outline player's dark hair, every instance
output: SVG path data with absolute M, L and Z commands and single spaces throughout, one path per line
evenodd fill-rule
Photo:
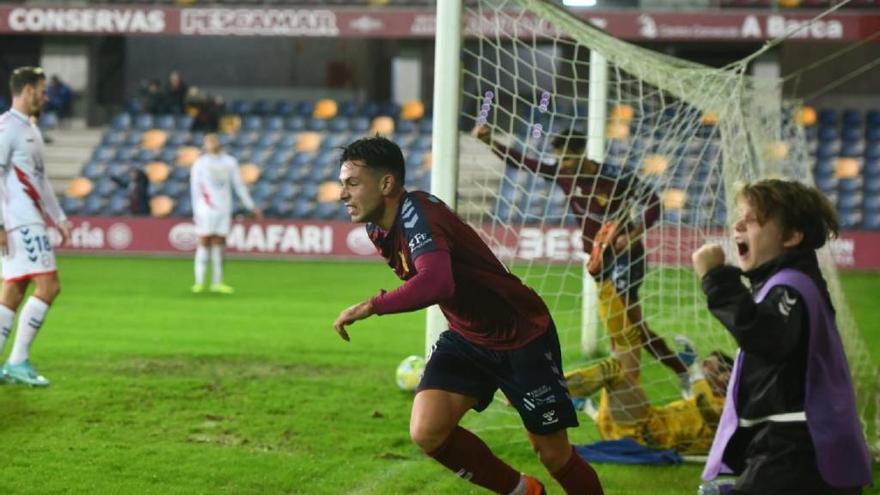
M 30 85 L 31 86 L 36 87 L 41 80 L 45 80 L 46 78 L 43 68 L 26 66 L 15 69 L 10 76 L 9 85 L 12 96 L 16 96 L 20 94 L 26 86 Z
M 553 138 L 552 143 L 553 148 L 562 152 L 562 154 L 581 154 L 586 150 L 587 144 L 587 137 L 575 129 L 571 129 Z
M 804 237 L 799 247 L 815 250 L 823 246 L 828 239 L 837 237 L 839 230 L 839 224 L 836 212 L 827 198 L 818 190 L 795 181 L 775 179 L 767 179 L 745 185 L 738 194 L 738 198 L 744 198 L 756 212 L 757 220 L 762 224 L 769 219 L 776 219 L 782 228 L 784 239 L 795 232 L 801 232 Z
M 340 164 L 349 161 L 361 162 L 366 167 L 374 170 L 389 173 L 395 177 L 402 187 L 405 182 L 405 163 L 403 155 L 398 145 L 386 138 L 376 134 L 376 136 L 359 139 L 342 148 Z

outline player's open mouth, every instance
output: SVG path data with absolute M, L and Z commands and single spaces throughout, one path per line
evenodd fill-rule
M 748 242 L 737 240 L 736 243 L 737 250 L 740 257 L 744 257 L 748 254 L 749 250 L 749 247 L 747 243 Z

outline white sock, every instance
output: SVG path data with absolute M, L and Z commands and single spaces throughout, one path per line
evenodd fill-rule
M 21 312 L 15 337 L 13 348 L 8 360 L 9 363 L 14 365 L 23 362 L 29 358 L 29 350 L 39 330 L 42 325 L 46 314 L 49 308 L 49 305 L 35 296 L 30 296 Z
M 212 270 L 212 284 L 219 284 L 223 282 L 223 246 L 215 244 L 211 246 Z
M 196 249 L 195 256 L 195 283 L 198 285 L 203 285 L 209 257 L 209 252 L 206 246 L 199 245 Z
M 15 312 L 9 308 L 3 305 L 0 305 L 0 353 L 2 353 L 9 335 L 10 335 L 15 317 Z
M 517 487 L 508 495 L 525 495 L 527 486 L 526 485 L 525 477 L 521 475 Z

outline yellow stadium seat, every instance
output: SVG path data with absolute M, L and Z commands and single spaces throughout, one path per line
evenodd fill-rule
M 241 126 L 241 119 L 239 115 L 229 114 L 231 115 L 225 115 L 220 119 L 219 128 L 219 132 L 227 134 L 235 134 L 240 130 Z
M 322 99 L 316 103 L 313 112 L 313 117 L 318 119 L 327 120 L 337 116 L 338 106 L 335 100 L 329 99 Z
M 377 116 L 372 122 L 370 132 L 371 135 L 378 134 L 384 136 L 389 136 L 394 133 L 395 125 L 393 118 L 386 116 Z
M 780 7 L 785 8 L 796 8 L 800 6 L 802 2 L 800 1 L 802 0 L 778 0 L 778 3 Z
M 417 120 L 421 119 L 424 115 L 424 104 L 420 101 L 414 100 L 405 103 L 402 107 L 400 117 L 405 120 Z
M 433 159 L 432 151 L 428 151 L 424 153 L 421 164 L 420 163 L 421 168 L 428 170 L 432 169 Z
M 176 165 L 188 168 L 192 166 L 194 162 L 199 158 L 200 152 L 198 148 L 191 146 L 187 146 L 179 149 L 177 153 Z
M 680 209 L 684 207 L 687 196 L 684 190 L 672 188 L 662 192 L 661 197 L 661 202 L 664 208 L 669 209 Z
M 860 160 L 853 158 L 837 158 L 835 161 L 835 176 L 840 179 L 849 178 L 857 178 L 860 174 Z
M 174 201 L 170 197 L 163 195 L 151 198 L 150 203 L 151 216 L 158 218 L 170 216 L 175 204 Z
M 612 109 L 611 119 L 613 120 L 622 121 L 627 123 L 633 119 L 634 115 L 634 111 L 633 107 L 627 104 L 616 104 Z
M 320 184 L 318 191 L 318 195 L 317 200 L 320 202 L 338 202 L 340 199 L 341 187 L 338 182 L 328 181 Z
M 707 111 L 702 114 L 701 122 L 703 125 L 712 126 L 717 125 L 719 118 L 715 112 Z
M 663 156 L 655 154 L 650 154 L 645 157 L 643 167 L 644 165 L 644 173 L 651 175 L 659 175 L 666 171 L 668 167 L 668 159 Z
M 795 119 L 797 123 L 805 127 L 808 127 L 816 124 L 817 120 L 817 114 L 814 108 L 809 106 L 805 106 L 798 109 L 795 115 Z
M 145 166 L 145 172 L 149 181 L 153 183 L 160 183 L 165 181 L 168 177 L 170 173 L 170 168 L 166 163 L 155 161 L 157 162 L 151 162 Z
M 247 185 L 252 185 L 258 181 L 261 173 L 260 168 L 256 165 L 252 163 L 247 163 L 242 165 L 239 169 L 240 176 L 243 182 Z
M 142 140 L 142 146 L 144 149 L 156 151 L 164 147 L 168 137 L 167 133 L 163 130 L 153 129 L 144 133 Z
M 296 150 L 300 152 L 316 152 L 320 147 L 322 138 L 321 135 L 315 132 L 302 132 L 297 137 Z
M 80 199 L 86 197 L 91 191 L 93 187 L 93 183 L 88 178 L 82 177 L 76 177 L 68 185 L 66 192 L 66 195 L 71 198 L 76 198 Z
M 624 140 L 628 138 L 630 134 L 630 130 L 629 126 L 626 122 L 619 120 L 612 120 L 608 125 L 606 130 L 606 134 L 608 139 L 613 139 Z

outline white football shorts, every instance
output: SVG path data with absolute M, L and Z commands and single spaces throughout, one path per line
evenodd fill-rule
M 199 237 L 212 235 L 225 237 L 229 234 L 231 227 L 231 214 L 227 212 L 221 212 L 209 211 L 199 213 L 194 215 L 195 232 Z
M 8 254 L 2 257 L 2 277 L 4 281 L 17 281 L 29 279 L 36 275 L 57 272 L 54 250 L 51 244 L 46 226 L 41 224 L 30 224 L 7 232 Z

